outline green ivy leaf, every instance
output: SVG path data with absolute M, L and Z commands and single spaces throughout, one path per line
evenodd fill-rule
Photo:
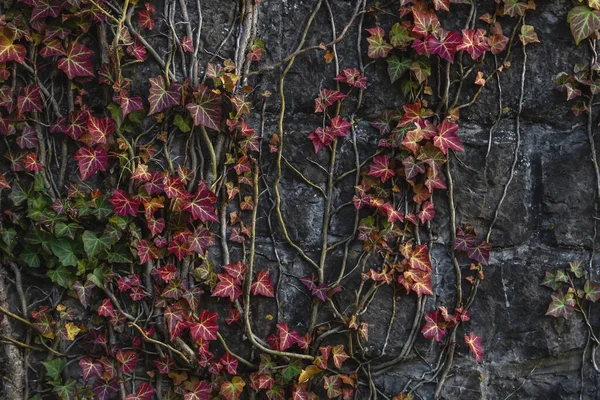
M 16 240 L 17 234 L 16 230 L 12 228 L 11 228 L 3 230 L 4 231 L 0 232 L 0 236 L 5 245 L 3 249 L 4 250 L 8 253 L 11 253 L 14 248 L 16 244 Z
M 592 35 L 596 30 L 600 29 L 600 10 L 594 10 L 586 6 L 577 6 L 570 10 L 567 17 L 567 21 L 570 25 L 571 31 L 577 45 L 583 40 Z
M 575 276 L 576 278 L 580 278 L 584 276 L 584 273 L 583 264 L 581 261 L 577 260 L 578 261 L 569 262 L 570 270 Z
M 19 206 L 20 205 L 25 201 L 27 200 L 30 194 L 24 191 L 23 190 L 18 184 L 14 184 L 12 191 L 9 195 L 9 199 L 13 202 L 15 206 Z
M 34 249 L 29 246 L 27 246 L 25 250 L 19 255 L 19 259 L 26 263 L 30 268 L 38 268 L 41 266 L 40 261 L 39 254 L 38 256 L 39 250 Z
M 73 246 L 73 242 L 65 238 L 58 238 L 49 243 L 53 254 L 59 259 L 60 263 L 64 266 L 76 266 L 77 262 L 77 257 Z
M 186 133 L 190 131 L 191 131 L 191 126 L 193 122 L 190 117 L 185 118 L 180 114 L 176 114 L 173 122 L 182 132 Z
M 403 48 L 409 45 L 415 38 L 411 36 L 407 28 L 399 23 L 395 23 L 392 27 L 389 33 L 390 44 L 396 48 Z
M 411 67 L 412 62 L 410 59 L 406 58 L 399 59 L 397 56 L 394 55 L 387 58 L 386 61 L 388 65 L 387 69 L 391 82 L 393 83 L 405 74 Z
M 108 256 L 107 260 L 111 263 L 117 263 L 124 264 L 131 263 L 130 253 L 127 247 L 123 244 L 119 244 L 112 249 L 112 251 L 107 252 Z
M 282 375 L 285 381 L 291 381 L 302 372 L 302 368 L 299 366 L 297 361 L 293 361 L 284 369 Z
M 67 267 L 61 266 L 56 269 L 49 270 L 46 274 L 53 282 L 65 288 L 70 288 L 75 281 L 75 277 L 71 271 Z
M 91 214 L 100 220 L 104 220 L 113 214 L 113 209 L 111 205 L 106 197 L 103 197 L 95 200 L 95 208 L 91 208 Z
M 76 381 L 72 379 L 69 379 L 65 384 L 61 385 L 57 385 L 55 386 L 53 391 L 62 399 L 69 400 L 73 398 L 74 398 L 74 396 L 76 385 Z
M 79 224 L 71 222 L 72 223 L 66 223 L 60 222 L 55 225 L 54 234 L 58 238 L 65 236 L 73 240 L 75 239 L 75 230 L 82 228 Z
M 555 317 L 562 317 L 566 319 L 569 319 L 573 312 L 576 303 L 574 299 L 572 294 L 564 293 L 558 293 L 551 295 L 552 300 L 546 313 L 548 315 Z
M 92 273 L 88 274 L 87 279 L 94 283 L 96 286 L 102 289 L 105 287 L 104 282 L 105 282 L 105 278 L 108 273 L 108 271 L 103 267 L 99 267 L 94 269 Z
M 121 106 L 115 103 L 110 103 L 107 107 L 111 114 L 111 116 L 115 123 L 116 129 L 119 130 L 123 122 L 123 112 Z
M 47 376 L 51 379 L 56 381 L 60 379 L 61 374 L 65 367 L 65 363 L 64 359 L 60 358 L 56 358 L 56 359 L 44 362 L 42 362 L 46 370 Z
M 111 247 L 112 243 L 112 239 L 110 237 L 102 236 L 98 237 L 94 232 L 86 230 L 82 235 L 82 239 L 84 246 L 84 250 L 89 258 L 96 258 Z

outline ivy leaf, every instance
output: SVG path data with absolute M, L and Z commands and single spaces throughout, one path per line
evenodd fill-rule
M 83 182 L 85 180 L 99 171 L 105 171 L 108 161 L 108 157 L 105 149 L 101 146 L 97 146 L 96 148 L 88 147 L 82 147 L 76 152 L 73 158 L 78 162 L 80 173 L 80 177 Z
M 447 31 L 442 29 L 437 36 L 435 35 L 429 35 L 427 38 L 427 46 L 430 52 L 452 63 L 454 59 L 454 56 L 458 46 L 462 43 L 461 35 L 455 31 Z
M 115 315 L 114 309 L 112 303 L 110 299 L 104 299 L 101 304 L 98 308 L 97 311 L 98 315 L 110 318 L 114 317 Z
M 462 31 L 463 39 L 461 44 L 457 46 L 457 50 L 464 50 L 471 55 L 472 59 L 475 60 L 481 56 L 486 51 L 490 50 L 490 48 L 486 36 L 486 31 L 483 29 L 463 29 Z
M 198 323 L 192 323 L 190 326 L 190 332 L 193 339 L 195 341 L 199 339 L 210 340 L 217 340 L 217 335 L 218 327 L 217 320 L 218 314 L 214 313 L 203 310 L 199 317 Z M 235 375 L 235 372 L 231 373 Z
M 449 148 L 450 149 L 461 151 L 465 151 L 462 144 L 456 133 L 458 129 L 458 124 L 445 120 L 437 127 L 437 136 L 434 137 L 433 140 L 434 145 L 440 149 L 443 154 L 447 154 Z
M 86 308 L 89 306 L 92 294 L 92 290 L 96 285 L 92 282 L 87 279 L 83 285 L 81 281 L 77 281 L 72 285 L 72 289 L 75 291 L 78 298 L 83 307 Z
M 231 381 L 227 381 L 221 384 L 220 389 L 219 395 L 220 395 L 226 400 L 237 400 L 240 396 L 246 384 L 242 378 L 236 375 Z
M 430 221 L 434 218 L 435 214 L 433 203 L 429 201 L 427 201 L 422 204 L 421 210 L 417 215 L 420 220 L 422 224 L 424 224 L 428 221 Z
M 6 25 L 2 25 L 0 28 L 0 64 L 9 61 L 15 61 L 21 64 L 23 63 L 26 55 L 27 51 L 24 45 L 18 44 L 13 44 L 16 37 L 16 29 L 12 29 Z
M 41 99 L 39 86 L 31 84 L 24 87 L 23 91 L 23 95 L 18 96 L 17 103 L 17 107 L 20 114 L 25 112 L 36 111 L 42 111 Z
M 194 97 L 195 101 L 187 104 L 186 107 L 193 119 L 195 127 L 196 126 L 202 125 L 220 132 L 221 112 L 221 96 L 212 92 L 207 86 L 199 85 L 197 89 L 194 93 Z
M 551 295 L 552 300 L 545 315 L 549 315 L 555 317 L 562 317 L 568 320 L 573 313 L 576 302 L 572 294 L 568 293 L 556 293 Z
M 570 25 L 571 31 L 577 45 L 583 40 L 589 37 L 600 28 L 600 11 L 592 9 L 586 6 L 577 6 L 570 10 L 567 17 L 567 21 Z
M 251 287 L 251 291 L 253 295 L 262 295 L 266 297 L 275 297 L 274 289 L 273 284 L 270 278 L 268 270 L 264 270 L 257 273 L 256 280 L 252 283 Z
M 597 284 L 588 280 L 586 280 L 584 284 L 584 287 L 585 299 L 589 300 L 595 303 L 596 301 L 600 299 L 600 285 Z
M 220 358 L 219 362 L 226 368 L 227 372 L 235 376 L 238 365 L 238 361 L 234 356 L 227 352 Z
M 190 251 L 203 255 L 205 254 L 208 248 L 214 244 L 214 235 L 207 229 L 203 227 L 198 227 L 188 239 L 188 243 Z
M 432 266 L 428 252 L 427 244 L 422 244 L 416 246 L 414 250 L 411 254 L 408 260 L 410 268 L 425 271 L 427 272 L 432 270 Z
M 338 369 L 341 368 L 342 364 L 349 356 L 345 353 L 343 344 L 339 344 L 341 345 L 334 346 L 332 350 L 332 355 L 333 361 L 335 365 Z
M 83 378 L 86 381 L 95 376 L 101 376 L 103 369 L 102 364 L 93 362 L 91 358 L 87 357 L 82 357 L 79 361 L 79 365 L 82 370 Z
M 151 115 L 163 111 L 172 106 L 178 105 L 181 99 L 181 95 L 180 84 L 173 82 L 167 89 L 165 78 L 161 75 L 153 78 L 149 78 L 150 87 L 148 100 L 150 104 L 150 109 L 148 115 Z
M 481 337 L 476 336 L 472 331 L 469 336 L 464 336 L 465 343 L 468 345 L 475 358 L 478 363 L 483 363 L 483 347 L 481 341 Z
M 123 118 L 129 114 L 135 111 L 139 111 L 144 109 L 143 103 L 141 98 L 136 96 L 137 97 L 129 97 L 122 94 L 119 97 L 119 104 L 121 105 L 122 113 Z
M 185 329 L 189 328 L 189 322 L 187 321 L 189 314 L 189 309 L 185 300 L 181 300 L 173 305 L 165 307 L 164 315 L 165 321 L 170 334 L 171 340 L 181 335 Z
M 323 386 L 327 393 L 327 397 L 330 399 L 338 397 L 342 395 L 341 386 L 341 382 L 338 375 L 333 375 L 331 376 L 326 376 L 322 378 L 324 382 Z
M 228 264 L 221 267 L 231 276 L 235 279 L 236 284 L 241 284 L 245 277 L 247 270 L 247 265 L 239 261 L 239 262 Z
M 330 124 L 327 128 L 332 136 L 337 137 L 345 137 L 348 131 L 352 125 L 346 121 L 339 115 L 331 119 Z
M 389 166 L 389 158 L 385 155 L 381 156 L 377 156 L 373 158 L 373 162 L 370 167 L 369 174 L 371 176 L 376 177 L 381 179 L 381 182 L 384 182 L 397 174 Z
M 434 338 L 437 342 L 441 342 L 445 337 L 447 332 L 446 329 L 447 323 L 442 319 L 437 311 L 433 311 L 435 312 L 430 312 L 425 315 L 425 319 L 426 323 L 422 329 L 422 333 L 424 337 L 429 339 Z
M 96 378 L 92 386 L 92 390 L 96 395 L 99 400 L 110 400 L 111 396 L 117 392 L 119 387 L 116 379 L 114 378 L 110 379 Z
M 210 385 L 204 381 L 199 381 L 192 389 L 192 390 L 184 395 L 184 400 L 209 400 L 209 396 L 212 391 L 212 389 Z
M 112 119 L 109 117 L 100 118 L 92 116 L 89 116 L 87 123 L 87 127 L 92 139 L 95 144 L 103 144 L 107 142 L 106 138 L 114 133 L 115 129 L 115 125 Z
M 337 75 L 334 80 L 341 82 L 346 83 L 351 86 L 360 89 L 366 89 L 366 77 L 362 75 L 358 69 L 352 68 L 346 68 Z
M 122 216 L 130 215 L 134 217 L 136 216 L 141 202 L 137 199 L 130 198 L 124 191 L 120 189 L 116 189 L 108 200 L 113 206 L 114 212 L 119 215 Z
M 57 66 L 66 74 L 69 79 L 73 79 L 77 77 L 94 76 L 93 67 L 91 60 L 91 58 L 94 52 L 88 48 L 74 41 L 69 44 L 69 45 L 66 51 L 66 55 L 58 61 Z
M 319 96 L 315 100 L 315 113 L 324 112 L 326 109 L 337 101 L 344 99 L 348 95 L 336 90 L 324 89 L 320 91 Z
M 519 37 L 524 46 L 530 43 L 537 43 L 541 42 L 538 39 L 537 35 L 533 26 L 529 25 L 523 24 L 521 28 L 521 33 Z
M 229 297 L 232 302 L 233 302 L 240 296 L 242 292 L 235 278 L 227 273 L 216 274 L 219 280 L 212 293 L 211 297 Z
M 369 42 L 368 51 L 368 56 L 374 59 L 381 58 L 385 58 L 393 48 L 383 37 L 385 33 L 381 27 L 375 27 L 373 28 L 367 29 L 370 35 L 367 39 L 368 44 Z
M 112 238 L 104 236 L 97 237 L 95 233 L 91 231 L 86 231 L 82 234 L 82 239 L 85 251 L 89 258 L 96 258 L 105 251 L 109 249 L 112 244 Z
M 414 21 L 414 25 L 412 29 L 412 32 L 418 35 L 425 36 L 430 33 L 434 33 L 440 29 L 440 24 L 436 14 L 433 10 L 421 10 L 416 7 L 411 7 L 412 12 Z
M 136 352 L 132 350 L 126 350 L 118 349 L 115 356 L 116 360 L 120 363 L 121 372 L 126 373 L 130 373 L 134 372 L 136 366 L 138 361 L 138 356 Z
M 218 197 L 208 188 L 205 181 L 202 181 L 198 186 L 197 190 L 193 197 L 185 202 L 184 204 L 183 210 L 188 211 L 191 213 L 194 220 L 200 219 L 203 222 L 218 222 L 215 209 L 215 205 Z
M 575 276 L 576 278 L 580 278 L 584 276 L 584 274 L 583 263 L 580 260 L 569 262 L 569 266 L 570 270 Z
M 481 241 L 474 247 L 470 248 L 467 252 L 468 257 L 484 265 L 488 265 L 490 252 L 491 248 L 491 244 L 485 241 Z
M 279 344 L 279 350 L 283 352 L 298 342 L 301 338 L 300 334 L 294 330 L 290 330 L 287 323 L 281 323 L 276 325 L 279 332 L 278 334 Z
M 77 266 L 77 257 L 75 253 L 74 242 L 69 240 L 65 238 L 58 238 L 50 242 L 50 247 L 54 255 L 58 258 L 61 265 L 65 267 L 70 266 Z
M 450 0 L 434 0 L 434 6 L 435 10 L 440 10 L 449 11 L 450 4 Z
M 394 55 L 393 55 L 385 59 L 388 65 L 387 68 L 388 74 L 392 84 L 400 78 L 409 70 L 412 63 L 412 60 L 408 58 L 403 58 L 401 59 Z
M 390 43 L 393 47 L 402 49 L 409 45 L 415 38 L 411 36 L 407 28 L 399 23 L 395 23 L 392 27 L 389 33 L 389 37 Z
M 144 264 L 150 261 L 159 257 L 156 247 L 149 242 L 145 240 L 139 240 L 136 245 L 138 256 L 140 259 L 140 263 Z
M 512 17 L 516 17 L 524 15 L 527 9 L 527 4 L 522 2 L 519 0 L 504 0 L 504 13 Z
M 46 369 L 46 373 L 51 380 L 56 381 L 60 379 L 62 371 L 64 370 L 66 364 L 63 358 L 57 358 L 49 361 L 43 362 L 42 363 Z
M 185 200 L 189 199 L 191 196 L 184 187 L 181 178 L 176 176 L 168 177 L 165 176 L 163 183 L 164 187 L 164 191 L 168 198 L 172 199 L 175 198 Z
M 143 381 L 136 389 L 135 396 L 134 394 L 130 394 L 125 397 L 125 400 L 152 400 L 153 396 L 156 392 L 156 389 L 149 384 Z
M 45 58 L 55 56 L 65 56 L 66 53 L 62 44 L 59 39 L 54 39 L 44 43 L 44 47 L 39 52 L 40 56 Z
M 505 48 L 508 43 L 509 39 L 509 38 L 501 34 L 493 34 L 488 37 L 488 43 L 490 47 L 490 50 L 492 54 L 497 55 L 501 53 Z

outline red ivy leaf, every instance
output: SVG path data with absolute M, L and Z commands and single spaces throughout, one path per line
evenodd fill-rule
M 431 54 L 435 54 L 448 61 L 453 62 L 455 53 L 458 46 L 462 43 L 462 39 L 459 33 L 454 31 L 447 31 L 442 29 L 436 38 L 435 34 L 427 37 L 427 46 Z
M 491 248 L 491 244 L 485 241 L 481 241 L 476 246 L 471 248 L 467 250 L 468 257 L 484 265 L 488 265 L 490 252 Z
M 108 161 L 108 157 L 104 148 L 98 145 L 96 148 L 88 147 L 82 147 L 76 152 L 73 158 L 78 162 L 81 180 L 85 180 L 99 171 L 105 171 Z
M 421 211 L 417 214 L 417 215 L 423 225 L 425 222 L 430 221 L 434 218 L 435 214 L 435 212 L 433 204 L 429 201 L 422 203 Z
M 323 89 L 319 94 L 319 95 L 315 100 L 315 113 L 324 112 L 326 109 L 337 101 L 344 99 L 347 95 L 337 90 Z
M 192 323 L 190 326 L 190 332 L 192 337 L 195 341 L 199 339 L 210 340 L 217 340 L 217 335 L 218 327 L 217 320 L 218 314 L 214 313 L 203 310 L 199 317 L 198 323 Z
M 219 281 L 215 287 L 211 296 L 214 297 L 229 297 L 232 302 L 233 302 L 240 296 L 242 292 L 239 284 L 234 277 L 226 273 L 220 273 L 222 274 L 217 274 Z
M 385 58 L 393 48 L 384 38 L 385 31 L 380 27 L 366 29 L 371 35 L 366 39 L 369 44 L 368 49 L 368 56 L 374 59 L 381 58 Z
M 15 61 L 21 64 L 23 63 L 26 55 L 27 51 L 24 45 L 18 44 L 13 44 L 16 37 L 16 29 L 12 29 L 6 25 L 0 25 L 0 64 L 9 61 Z
M 125 400 L 152 400 L 153 396 L 156 392 L 156 389 L 149 384 L 143 381 L 136 389 L 135 395 L 131 394 L 126 396 Z
M 198 186 L 197 191 L 191 199 L 186 201 L 183 210 L 188 211 L 191 213 L 194 220 L 200 219 L 203 222 L 218 222 L 215 209 L 215 204 L 217 200 L 217 196 L 210 190 L 203 180 Z
M 434 145 L 440 149 L 443 154 L 447 154 L 448 149 L 464 151 L 462 144 L 456 133 L 458 129 L 458 124 L 445 120 L 437 127 L 437 136 L 434 137 L 433 140 Z
M 441 342 L 445 337 L 447 332 L 446 329 L 446 322 L 440 318 L 440 314 L 436 311 L 430 312 L 425 315 L 425 319 L 426 323 L 422 329 L 422 333 L 424 337 L 429 339 L 434 338 L 437 342 Z
M 345 137 L 348 131 L 352 126 L 349 122 L 345 121 L 339 115 L 331 119 L 330 123 L 329 132 L 332 136 L 337 137 Z
M 145 240 L 139 240 L 136 246 L 137 252 L 140 259 L 140 263 L 144 264 L 150 261 L 159 257 L 157 250 L 151 243 Z
M 79 361 L 79 365 L 82 370 L 83 379 L 86 381 L 95 376 L 100 376 L 103 370 L 102 364 L 98 363 L 94 363 L 91 358 L 87 357 L 82 357 Z
M 150 87 L 148 100 L 150 104 L 150 109 L 148 115 L 151 115 L 163 111 L 169 107 L 178 105 L 181 99 L 181 95 L 180 84 L 173 82 L 168 89 L 166 86 L 166 82 L 163 76 L 160 75 L 153 78 L 149 78 Z
M 434 33 L 440 29 L 440 24 L 436 14 L 433 10 L 428 10 L 424 11 L 419 9 L 413 6 L 411 10 L 413 15 L 414 21 L 414 25 L 412 31 L 418 35 L 425 36 L 430 33 Z
M 77 77 L 94 76 L 93 67 L 91 60 L 91 58 L 94 52 L 88 48 L 74 41 L 69 44 L 69 45 L 66 51 L 66 55 L 58 61 L 57 66 L 66 74 L 69 79 L 73 79 Z
M 189 324 L 187 320 L 189 315 L 189 310 L 187 304 L 185 300 L 181 300 L 173 305 L 165 307 L 164 315 L 165 321 L 171 337 L 171 340 L 181 335 L 185 329 L 189 328 Z
M 296 343 L 301 340 L 300 334 L 296 331 L 291 331 L 289 328 L 287 323 L 281 323 L 276 325 L 279 332 L 278 336 L 279 342 L 279 350 L 284 351 L 286 350 Z
M 337 81 L 345 83 L 356 88 L 362 89 L 366 89 L 366 77 L 362 76 L 359 70 L 354 68 L 347 68 L 338 74 L 334 79 Z
M 84 308 L 88 307 L 90 303 L 92 292 L 92 290 L 96 285 L 88 279 L 83 285 L 80 281 L 76 281 L 72 286 L 72 289 L 75 291 L 80 302 Z
M 556 293 L 551 295 L 552 300 L 545 315 L 549 315 L 555 317 L 562 317 L 566 319 L 569 319 L 573 312 L 576 304 L 576 302 L 571 293 Z
M 204 381 L 199 381 L 192 389 L 192 390 L 184 395 L 184 400 L 209 400 L 209 396 L 212 391 L 212 389 L 210 385 Z
M 382 183 L 383 182 L 396 175 L 394 170 L 390 169 L 389 164 L 389 160 L 388 156 L 383 155 L 381 156 L 377 156 L 373 158 L 373 162 L 370 167 L 369 174 L 371 176 L 380 178 Z
M 104 299 L 101 304 L 98 308 L 97 311 L 98 315 L 110 318 L 114 316 L 115 315 L 112 303 L 109 299 Z
M 269 272 L 268 270 L 264 270 L 257 273 L 256 280 L 252 283 L 251 288 L 252 294 L 256 296 L 260 294 L 266 297 L 275 297 L 274 289 L 272 281 L 270 279 Z
M 212 92 L 207 86 L 199 85 L 194 93 L 195 101 L 187 104 L 186 107 L 190 113 L 194 121 L 194 126 L 202 125 L 220 132 L 221 111 L 221 96 Z
M 238 361 L 234 356 L 227 352 L 220 358 L 220 362 L 226 369 L 230 374 L 235 375 L 238 365 Z
M 427 248 L 427 244 L 422 244 L 416 246 L 414 250 L 411 254 L 408 260 L 410 268 L 425 271 L 427 272 L 432 270 L 432 267 Z
M 189 250 L 199 254 L 204 255 L 209 247 L 211 247 L 214 243 L 214 235 L 207 229 L 203 227 L 198 227 L 189 238 L 188 241 Z
M 40 89 L 37 85 L 30 84 L 24 87 L 22 96 L 18 96 L 17 105 L 18 110 L 20 114 L 25 112 L 36 111 L 42 111 Z
M 139 23 L 140 28 L 144 28 L 146 29 L 153 30 L 155 25 L 155 21 L 150 11 L 148 10 L 140 10 L 142 11 L 138 11 Z
M 483 363 L 483 347 L 481 341 L 481 337 L 476 336 L 472 331 L 469 336 L 464 336 L 465 343 L 468 345 L 475 358 L 478 363 Z
M 29 171 L 35 172 L 39 172 L 43 167 L 43 165 L 36 159 L 38 158 L 37 153 L 27 153 L 25 159 L 25 168 Z
M 129 197 L 124 191 L 120 189 L 116 189 L 108 200 L 113 206 L 114 211 L 119 215 L 123 216 L 130 215 L 134 217 L 136 216 L 140 205 L 140 200 Z
M 118 349 L 115 357 L 120 364 L 121 371 L 124 373 L 131 373 L 134 371 L 138 361 L 138 356 L 136 352 L 132 350 L 126 350 Z
M 457 47 L 457 50 L 464 50 L 471 55 L 472 59 L 474 60 L 480 57 L 486 51 L 490 50 L 486 36 L 485 37 L 486 31 L 483 29 L 463 29 L 462 32 L 463 36 L 463 40 L 461 44 Z
M 87 123 L 87 127 L 90 134 L 91 134 L 92 140 L 95 144 L 102 144 L 107 143 L 106 138 L 114 133 L 115 127 L 113 120 L 109 117 L 100 118 L 91 116 L 88 117 Z

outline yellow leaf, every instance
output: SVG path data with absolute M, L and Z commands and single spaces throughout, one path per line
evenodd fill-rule
M 81 332 L 81 330 L 78 326 L 71 322 L 70 322 L 65 325 L 65 328 L 67 335 L 68 340 L 74 340 L 77 335 Z
M 310 379 L 321 371 L 316 365 L 309 365 L 304 371 L 303 369 L 301 373 L 299 376 L 298 381 L 299 383 L 303 383 L 309 381 Z
M 268 314 L 264 317 L 267 319 L 271 321 L 275 318 L 270 314 Z

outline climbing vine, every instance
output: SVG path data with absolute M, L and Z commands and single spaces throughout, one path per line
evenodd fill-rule
M 421 386 L 433 384 L 438 399 L 452 368 L 457 345 L 469 350 L 475 362 L 484 362 L 482 338 L 468 326 L 469 312 L 490 259 L 490 236 L 514 173 L 514 163 L 486 235 L 477 234 L 470 221 L 457 221 L 452 163 L 466 149 L 460 137 L 460 113 L 475 103 L 482 92 L 511 68 L 512 51 L 519 46 L 524 54 L 517 132 L 519 136 L 527 46 L 538 41 L 535 29 L 524 20 L 535 7 L 533 1 L 501 0 L 482 13 L 476 2 L 450 0 L 373 2 L 356 0 L 342 30 L 337 27 L 335 9 L 329 0 L 317 0 L 299 35 L 296 50 L 270 65 L 265 59 L 270 45 L 257 36 L 260 0 L 240 1 L 232 28 L 216 49 L 204 49 L 202 1 L 143 2 L 139 0 L 23 0 L 0 2 L 0 148 L 5 157 L 0 174 L 0 255 L 5 270 L 0 271 L 0 320 L 2 347 L 21 354 L 9 357 L 7 382 L 16 398 L 183 399 L 294 398 L 387 398 L 374 379 L 410 357 L 419 336 L 433 344 L 431 369 L 410 381 L 393 399 L 413 399 Z M 323 62 L 335 70 L 314 93 L 314 111 L 321 123 L 305 128 L 304 144 L 313 146 L 316 158 L 296 166 L 291 159 L 286 114 L 287 75 L 298 58 L 309 52 L 324 52 Z M 283 186 L 290 177 L 320 198 L 319 249 L 308 248 L 292 231 L 294 224 L 286 212 L 298 199 L 285 198 Z M 386 68 L 391 89 L 403 95 L 401 107 L 390 106 L 367 126 L 360 116 L 374 68 Z M 414 300 L 410 330 L 398 355 L 386 349 L 396 322 L 396 303 L 401 295 Z M 280 299 L 286 281 L 309 299 L 303 322 L 285 320 L 283 310 L 296 307 Z M 455 271 L 453 304 L 433 304 L 436 268 Z M 391 289 L 393 302 L 388 327 L 369 325 L 369 307 Z M 436 203 L 447 202 L 451 243 L 436 242 Z M 322 14 L 331 25 L 331 37 L 318 45 L 307 45 L 316 18 Z M 351 30 L 357 31 L 357 60 L 339 60 L 337 46 Z M 265 268 L 257 242 L 262 236 L 270 241 L 274 267 Z M 278 94 L 261 89 L 256 80 L 278 70 Z M 451 252 L 450 263 L 436 265 L 430 255 L 435 245 Z M 360 152 L 358 135 L 365 130 L 376 150 L 368 156 Z M 267 107 L 277 107 L 277 132 L 265 131 Z M 384 346 L 374 351 L 368 347 L 372 330 L 385 331 Z M 295 254 L 305 274 L 294 276 L 282 254 Z M 590 26 L 582 19 L 597 21 L 580 10 L 570 16 L 572 26 Z M 320 182 L 305 170 L 310 164 L 322 173 Z M 338 232 L 342 211 L 351 232 Z M 224 49 L 236 30 L 237 40 L 229 55 Z M 32 371 L 17 362 L 20 356 Z M 276 316 L 262 312 L 274 308 Z

